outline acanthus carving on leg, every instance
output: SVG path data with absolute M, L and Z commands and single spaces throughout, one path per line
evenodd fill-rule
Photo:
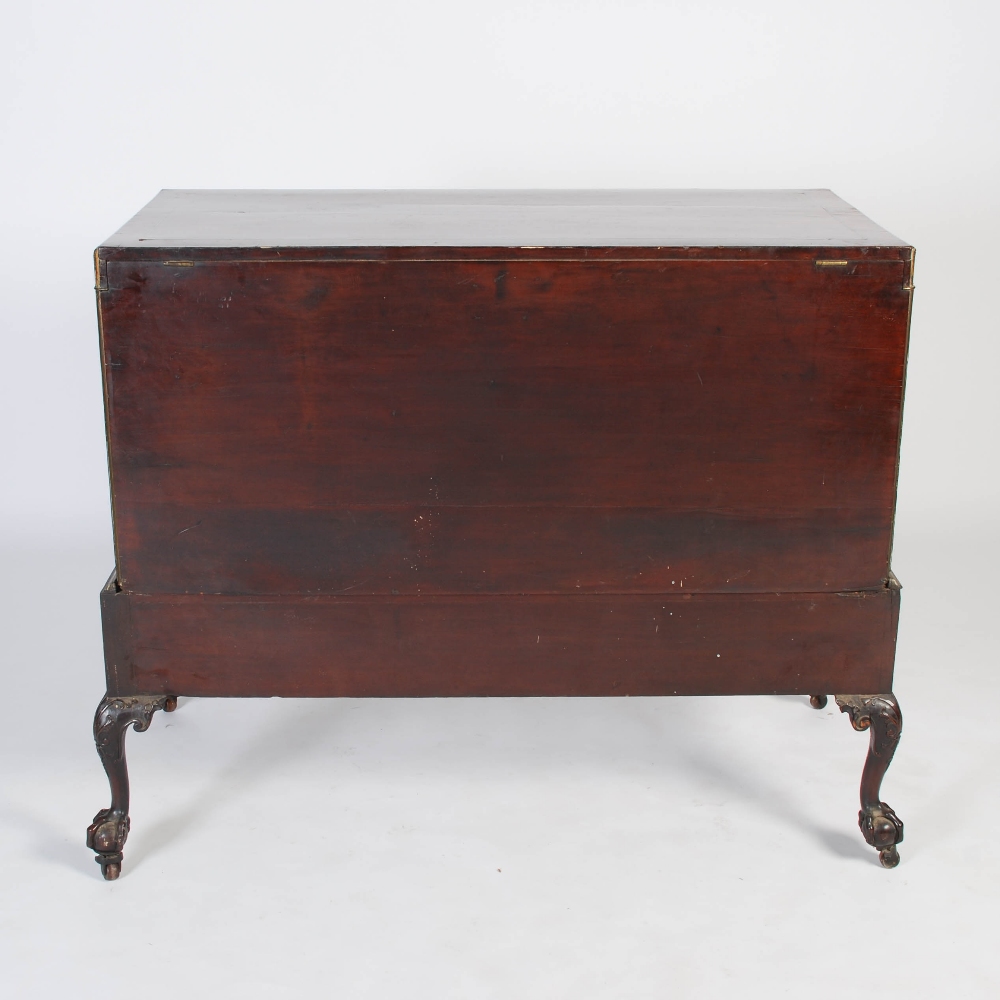
M 129 784 L 124 746 L 125 734 L 130 725 L 140 732 L 148 729 L 155 711 L 166 707 L 168 696 L 131 695 L 127 696 L 106 696 L 98 707 L 94 721 L 94 735 L 96 746 L 111 787 L 111 807 L 98 812 L 87 832 L 87 846 L 97 853 L 96 861 L 100 864 L 105 879 L 114 880 L 120 875 L 123 847 L 129 831 Z
M 902 717 L 898 702 L 892 694 L 871 695 L 837 695 L 836 700 L 841 711 L 848 713 L 853 727 L 859 731 L 870 730 L 870 745 L 861 780 L 859 826 L 867 843 L 878 850 L 881 863 L 888 868 L 894 868 L 900 862 L 896 845 L 903 840 L 903 824 L 888 805 L 880 800 L 881 782 L 892 759 L 902 731 Z

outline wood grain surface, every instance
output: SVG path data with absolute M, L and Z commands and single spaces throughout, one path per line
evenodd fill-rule
M 358 191 L 163 190 L 103 245 L 102 254 L 143 255 L 182 248 L 206 252 L 207 258 L 232 249 L 277 250 L 316 248 L 329 255 L 360 248 L 375 251 L 393 248 L 456 251 L 489 247 L 531 251 L 573 248 L 733 248 L 741 251 L 788 248 L 850 247 L 875 255 L 899 255 L 906 245 L 827 189 L 803 190 L 436 190 Z
M 899 595 L 897 583 L 854 594 L 606 595 L 570 596 L 342 597 L 187 595 L 139 595 L 116 591 L 113 582 L 102 594 L 105 619 L 117 621 L 117 640 L 106 647 L 109 692 L 209 696 L 355 697 L 689 695 L 889 690 L 891 686 Z
M 119 581 L 125 589 L 145 593 L 474 594 L 834 591 L 879 588 L 888 573 L 910 292 L 911 261 L 855 259 L 832 267 L 801 259 L 682 260 L 222 261 L 182 262 L 107 260 L 100 299 Z

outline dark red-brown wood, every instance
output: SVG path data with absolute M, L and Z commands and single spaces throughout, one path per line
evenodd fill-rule
M 177 256 L 176 249 L 190 250 L 209 259 L 248 251 L 283 258 L 291 256 L 463 256 L 482 258 L 485 247 L 528 256 L 579 253 L 588 256 L 639 252 L 649 255 L 680 253 L 781 254 L 837 248 L 878 257 L 902 259 L 910 253 L 907 245 L 826 189 L 804 190 L 672 190 L 344 191 L 164 190 L 104 244 L 101 257 Z
M 895 583 L 880 590 L 847 594 L 615 595 L 562 596 L 356 597 L 145 595 L 117 592 L 112 583 L 102 595 L 106 616 L 114 615 L 123 627 L 118 645 L 108 654 L 109 692 L 206 696 L 355 697 L 681 695 L 773 693 L 806 694 L 816 691 L 888 689 L 891 685 L 899 591 Z
M 222 262 L 179 265 L 110 261 L 101 298 L 120 583 L 142 593 L 507 593 L 826 590 L 878 587 L 888 573 L 909 297 L 909 263 L 881 261 L 818 268 L 813 261 L 606 261 L 596 262 Z
M 508 629 L 542 633 L 547 614 L 557 635 L 579 628 L 588 653 L 568 645 L 567 670 L 573 656 L 612 656 L 624 638 L 590 634 L 587 621 L 597 608 L 617 608 L 622 617 L 655 602 L 704 595 L 707 608 L 729 609 L 764 657 L 773 646 L 786 607 L 812 606 L 815 595 L 864 592 L 863 606 L 886 599 L 910 296 L 913 251 L 828 192 L 164 192 L 97 252 L 119 597 L 106 601 L 106 643 L 116 663 L 126 647 L 133 679 L 158 657 L 158 677 L 186 669 L 155 652 L 172 645 L 126 641 L 122 607 L 154 629 L 183 614 L 224 617 L 194 631 L 265 624 L 275 606 L 295 618 L 322 607 L 337 641 L 375 648 L 380 644 L 356 623 L 390 611 L 419 635 L 408 669 L 433 678 L 435 656 L 485 655 L 484 643 L 513 676 L 490 684 L 528 691 L 493 615 Z M 790 683 L 780 667 L 740 678 L 705 673 L 697 689 L 768 691 Z M 367 671 L 382 693 L 404 693 L 410 684 L 369 654 Z M 747 607 L 778 616 L 766 634 L 747 629 L 739 616 Z M 884 688 L 886 655 L 872 654 L 870 691 Z M 733 630 L 722 610 L 707 630 L 722 639 Z M 275 685 L 285 670 L 270 659 Z M 231 670 L 217 657 L 209 673 Z
M 861 788 L 860 830 L 890 868 L 904 828 L 879 793 L 903 720 L 891 689 L 900 588 L 889 570 L 913 264 L 913 250 L 827 191 L 743 192 L 535 192 L 163 192 L 95 254 L 117 568 L 101 595 L 108 689 L 95 718 L 95 737 L 113 794 L 87 833 L 106 878 L 117 878 L 129 825 L 124 733 L 175 707 L 177 696 L 446 696 L 804 694 L 819 708 L 830 692 L 872 740 Z

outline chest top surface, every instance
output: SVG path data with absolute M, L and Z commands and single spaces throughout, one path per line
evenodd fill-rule
M 807 190 L 510 190 L 484 191 L 163 190 L 101 246 L 101 257 L 134 256 L 171 248 L 275 251 L 280 248 L 507 248 L 532 251 L 548 248 L 865 248 L 866 255 L 899 258 L 908 246 L 827 189 Z

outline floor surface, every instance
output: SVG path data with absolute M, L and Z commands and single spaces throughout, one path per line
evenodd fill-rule
M 8 700 L 0 740 L 0 972 L 9 997 L 285 997 L 304 993 L 352 998 L 630 998 L 764 996 L 995 997 L 1000 991 L 995 942 L 1000 879 L 996 832 L 1000 825 L 997 626 L 998 529 L 984 521 L 953 529 L 899 528 L 894 566 L 904 585 L 896 689 L 905 716 L 904 736 L 882 792 L 907 825 L 900 867 L 885 872 L 856 829 L 858 783 L 868 741 L 835 708 L 814 712 L 804 698 L 257 701 L 188 700 L 127 742 L 133 786 L 132 826 L 121 880 L 106 884 L 84 843 L 84 828 L 109 796 L 89 727 L 103 684 L 97 592 L 112 565 L 106 550 L 9 547 L 3 551 L 3 675 Z

